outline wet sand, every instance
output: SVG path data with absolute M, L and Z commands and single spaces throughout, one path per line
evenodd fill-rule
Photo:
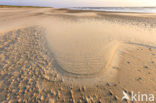
M 0 8 L 0 87 L 0 101 L 6 103 L 8 102 L 13 103 L 19 102 L 21 103 L 25 102 L 58 103 L 106 103 L 131 103 L 127 100 L 121 101 L 123 95 L 123 91 L 130 93 L 131 91 L 150 94 L 156 94 L 156 75 L 155 77 L 156 69 L 156 14 L 119 13 L 107 12 L 71 10 L 50 8 Z

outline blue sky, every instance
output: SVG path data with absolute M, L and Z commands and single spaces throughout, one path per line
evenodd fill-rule
M 98 6 L 102 7 L 107 6 L 156 6 L 156 0 L 0 0 L 0 4 L 18 5 L 27 5 L 40 6 L 44 6 L 59 7 L 75 7 L 86 6 L 84 7 L 91 6 Z

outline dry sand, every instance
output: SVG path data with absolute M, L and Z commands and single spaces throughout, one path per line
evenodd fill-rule
M 18 102 L 23 103 L 23 102 L 60 103 L 122 103 L 131 103 L 128 101 L 121 101 L 122 95 L 123 97 L 122 91 L 126 91 L 128 93 L 132 91 L 136 93 L 148 93 L 156 95 L 156 18 L 156 14 L 118 13 L 85 11 L 48 8 L 0 8 L 0 102 L 7 103 L 7 102 L 14 103 Z

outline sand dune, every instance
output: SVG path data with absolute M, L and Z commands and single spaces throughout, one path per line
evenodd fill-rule
M 151 93 L 155 94 L 156 79 L 155 75 L 156 69 L 156 43 L 155 14 L 120 13 L 116 13 L 89 11 L 79 11 L 62 9 L 48 8 L 0 8 L 0 87 L 0 102 L 8 102 L 12 103 L 21 102 L 31 102 L 68 103 L 126 103 L 131 101 L 121 101 L 123 95 L 122 92 L 125 91 L 129 94 L 132 90 L 137 93 Z

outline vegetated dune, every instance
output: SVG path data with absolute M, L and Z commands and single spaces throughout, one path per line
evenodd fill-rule
M 72 102 L 103 103 L 111 103 L 130 102 L 125 100 L 121 101 L 123 95 L 122 92 L 125 91 L 129 93 L 133 91 L 137 93 L 155 94 L 156 78 L 155 80 L 156 64 L 155 65 L 156 57 L 156 27 L 155 14 L 120 13 L 88 11 L 80 11 L 63 9 L 47 8 L 0 8 L 0 64 L 0 102 L 47 102 L 58 103 L 65 102 L 67 103 Z

